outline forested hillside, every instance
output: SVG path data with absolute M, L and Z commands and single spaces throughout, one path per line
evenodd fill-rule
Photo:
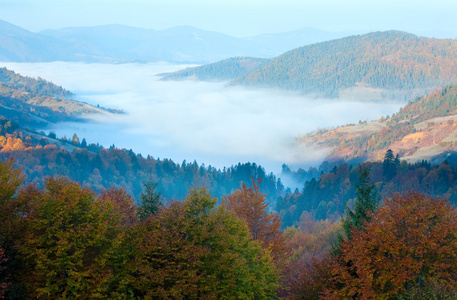
M 289 193 L 277 201 L 276 209 L 282 217 L 284 226 L 290 226 L 299 222 L 301 217 L 309 216 L 317 220 L 329 219 L 335 221 L 339 220 L 344 213 L 345 205 L 351 206 L 356 196 L 356 184 L 358 180 L 359 167 L 351 165 L 345 163 L 333 168 L 329 171 L 323 172 L 314 178 L 306 180 L 301 189 Z M 371 182 L 375 185 L 380 197 L 387 197 L 392 193 L 401 193 L 413 190 L 430 195 L 448 198 L 453 205 L 457 205 L 457 159 L 455 154 L 450 156 L 440 164 L 434 164 L 424 161 L 413 163 L 409 163 L 396 157 L 396 153 L 390 150 L 385 153 L 382 162 L 365 163 L 361 165 L 371 169 Z
M 344 90 L 353 87 L 363 87 L 378 88 L 388 91 L 403 91 L 402 97 L 409 97 L 415 94 L 421 94 L 428 89 L 442 86 L 457 81 L 457 40 L 444 40 L 418 37 L 411 34 L 395 31 L 387 31 L 355 36 L 309 45 L 289 51 L 279 56 L 266 65 L 248 74 L 234 80 L 233 84 L 297 90 L 307 93 L 317 94 L 325 96 L 336 97 Z
M 33 128 L 40 127 L 45 127 L 49 122 L 53 123 L 62 121 L 79 120 L 84 114 L 118 112 L 114 110 L 98 108 L 85 103 L 72 100 L 73 94 L 59 86 L 40 78 L 37 79 L 23 76 L 5 68 L 0 68 L 0 115 L 6 117 L 22 126 Z
M 446 153 L 457 150 L 456 146 L 457 138 L 457 85 L 453 84 L 445 87 L 425 97 L 416 98 L 398 112 L 390 117 L 384 117 L 379 120 L 344 126 L 330 130 L 322 130 L 309 134 L 297 139 L 297 142 L 320 147 L 330 147 L 334 150 L 327 159 L 334 161 L 350 161 L 381 160 L 387 149 L 391 149 L 400 155 L 402 159 L 413 161 L 437 158 L 442 160 Z
M 21 129 L 17 124 L 2 117 L 0 121 L 0 160 L 14 158 L 16 166 L 22 169 L 27 183 L 33 182 L 40 184 L 45 176 L 64 176 L 80 183 L 85 187 L 89 187 L 98 192 L 103 189 L 109 189 L 111 186 L 124 189 L 138 201 L 143 188 L 143 184 L 151 180 L 158 183 L 158 188 L 166 199 L 182 199 L 186 196 L 189 189 L 195 187 L 205 187 L 216 197 L 222 197 L 240 186 L 241 182 L 250 182 L 252 177 L 262 179 L 261 190 L 267 194 L 272 202 L 283 192 L 284 187 L 272 173 L 267 174 L 263 168 L 253 163 L 238 164 L 222 170 L 194 162 L 188 162 L 176 163 L 169 159 L 156 159 L 150 156 L 146 158 L 136 154 L 130 150 L 113 147 L 108 149 L 96 144 L 90 144 L 84 139 L 80 139 L 76 134 L 71 138 L 62 137 L 58 139 L 52 132 L 47 136 Z
M 227 59 L 214 63 L 197 67 L 188 68 L 186 69 L 171 73 L 159 74 L 163 80 L 184 80 L 186 79 L 208 81 L 224 81 L 237 78 L 255 70 L 269 62 L 270 59 L 255 58 L 247 57 L 236 57 Z

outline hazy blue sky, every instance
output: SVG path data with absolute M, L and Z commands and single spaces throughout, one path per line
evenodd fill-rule
M 7 21 L 32 31 L 37 31 L 48 28 L 56 28 L 72 26 L 89 26 L 115 23 L 154 29 L 164 29 L 179 25 L 188 25 L 207 30 L 216 31 L 239 37 L 250 36 L 262 33 L 287 31 L 307 27 L 313 27 L 332 31 L 355 30 L 363 31 L 397 29 L 423 35 L 441 37 L 457 38 L 457 0 L 363 0 L 320 0 L 316 1 L 300 0 L 166 0 L 12 0 L 0 0 L 0 19 Z

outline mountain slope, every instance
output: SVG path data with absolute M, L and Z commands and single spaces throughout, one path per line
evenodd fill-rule
M 176 72 L 170 73 L 159 74 L 163 80 L 180 80 L 189 79 L 207 81 L 222 81 L 234 79 L 250 72 L 264 65 L 270 61 L 269 59 L 254 58 L 246 57 L 234 57 L 211 64 L 184 69 Z
M 328 159 L 332 161 L 349 161 L 382 160 L 387 149 L 391 149 L 403 159 L 410 161 L 428 160 L 432 159 L 443 160 L 448 153 L 457 151 L 457 83 L 445 87 L 425 97 L 417 98 L 391 117 L 369 122 L 361 122 L 356 125 L 348 125 L 330 130 L 323 130 L 319 132 L 306 135 L 297 139 L 297 143 L 334 149 Z
M 333 97 L 337 96 L 346 89 L 356 87 L 380 88 L 386 90 L 404 90 L 404 95 L 421 94 L 424 90 L 438 87 L 457 80 L 457 41 L 422 38 L 406 33 L 395 31 L 387 31 L 349 37 L 310 45 L 295 49 L 277 57 L 268 64 L 252 72 L 233 81 L 232 84 L 279 88 L 302 91 L 306 93 L 315 93 Z
M 58 43 L 55 39 L 42 36 L 28 31 L 4 21 L 0 20 L 0 61 L 32 62 L 39 61 L 45 61 L 58 60 L 62 58 L 58 50 Z
M 68 91 L 59 86 L 40 78 L 36 79 L 35 78 L 25 77 L 5 68 L 0 68 L 0 115 L 6 117 L 22 126 L 32 126 L 30 127 L 45 126 L 51 122 L 77 120 L 86 114 L 116 112 L 112 110 L 105 110 L 94 107 L 88 104 L 76 101 L 70 99 L 73 95 Z

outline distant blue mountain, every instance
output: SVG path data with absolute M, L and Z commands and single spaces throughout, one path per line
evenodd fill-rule
M 334 33 L 313 29 L 306 29 L 285 33 L 269 34 L 246 38 L 236 38 L 224 34 L 202 30 L 187 26 L 180 26 L 165 30 L 155 30 L 131 27 L 123 25 L 109 25 L 86 27 L 73 27 L 58 29 L 49 29 L 34 33 L 0 20 L 0 61 L 29 62 L 66 61 L 101 62 L 109 63 L 166 61 L 176 63 L 209 63 L 232 57 L 254 57 L 271 58 L 291 49 L 308 44 L 348 35 L 349 33 Z
M 32 62 L 33 61 L 44 61 L 57 60 L 60 58 L 57 52 L 55 52 L 55 48 L 58 43 L 55 39 L 36 34 L 1 20 L 0 21 L 0 61 Z

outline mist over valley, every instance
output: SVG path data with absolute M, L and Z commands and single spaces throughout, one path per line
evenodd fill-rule
M 92 64 L 56 62 L 52 63 L 2 63 L 6 67 L 26 76 L 43 77 L 73 92 L 76 99 L 90 104 L 123 110 L 125 114 L 104 115 L 98 114 L 89 117 L 88 123 L 60 123 L 48 129 L 60 136 L 70 138 L 75 132 L 80 139 L 85 138 L 90 143 L 97 142 L 106 147 L 113 146 L 130 149 L 145 156 L 150 155 L 156 158 L 169 158 L 175 161 L 196 161 L 219 168 L 228 167 L 239 162 L 255 162 L 265 167 L 268 171 L 279 172 L 282 163 L 304 168 L 320 164 L 327 154 L 325 149 L 312 149 L 296 144 L 294 139 L 319 128 L 330 128 L 350 123 L 357 123 L 361 120 L 372 120 L 397 112 L 404 102 L 372 101 L 352 99 L 331 99 L 307 97 L 295 92 L 237 87 L 228 87 L 226 82 L 215 83 L 191 81 L 161 81 L 157 74 L 176 71 L 187 66 L 162 63 L 138 64 Z

